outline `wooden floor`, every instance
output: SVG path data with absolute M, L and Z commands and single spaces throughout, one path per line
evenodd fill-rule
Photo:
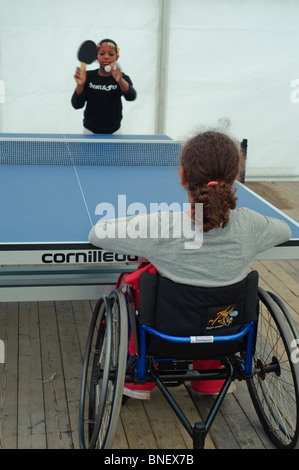
M 69 449 L 78 448 L 78 405 L 82 359 L 87 331 L 94 303 L 88 301 L 60 302 L 50 302 L 0 303 L 0 337 L 6 343 L 6 362 L 0 368 L 0 449 Z M 123 406 L 114 445 L 115 448 L 148 449 L 193 449 L 191 440 L 171 411 L 158 391 L 154 390 L 150 401 L 130 400 Z M 245 384 L 237 382 L 237 392 L 227 395 L 206 442 L 206 447 L 212 449 L 254 449 L 271 447 L 254 412 Z M 254 266 L 260 273 L 261 285 L 278 294 L 290 309 L 296 322 L 299 327 L 299 260 L 254 262 Z M 247 185 L 299 222 L 299 182 L 282 182 L 276 183 L 254 182 Z M 175 390 L 175 396 L 192 422 L 200 420 L 199 412 L 204 418 L 213 397 L 193 397 L 190 401 L 188 388 L 182 386 Z

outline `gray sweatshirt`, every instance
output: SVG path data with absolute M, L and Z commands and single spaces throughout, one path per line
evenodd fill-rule
M 155 266 L 159 273 L 175 282 L 209 287 L 230 285 L 244 279 L 248 273 L 254 259 L 257 254 L 286 241 L 291 237 L 291 231 L 288 225 L 281 220 L 264 216 L 248 208 L 241 208 L 231 211 L 229 223 L 225 228 L 216 228 L 206 233 L 202 233 L 191 218 L 184 212 L 159 212 L 154 214 L 140 215 L 117 219 L 99 221 L 92 229 L 89 235 L 89 242 L 96 246 L 119 254 L 136 255 L 148 260 Z

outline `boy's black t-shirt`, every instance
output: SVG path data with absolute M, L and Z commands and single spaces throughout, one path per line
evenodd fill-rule
M 86 102 L 83 121 L 84 127 L 95 133 L 111 134 L 115 132 L 120 128 L 122 117 L 122 103 L 121 99 L 122 95 L 127 101 L 133 101 L 136 97 L 136 92 L 132 85 L 131 78 L 123 73 L 123 78 L 129 83 L 130 87 L 128 93 L 123 93 L 117 82 L 112 75 L 105 77 L 99 75 L 98 70 L 86 71 L 86 82 L 82 94 L 78 96 L 74 93 L 71 101 L 74 108 L 77 109 L 83 108 Z

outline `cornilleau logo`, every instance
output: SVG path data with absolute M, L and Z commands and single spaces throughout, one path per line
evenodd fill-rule
M 55 252 L 51 253 L 47 252 L 42 254 L 41 259 L 44 264 L 66 264 L 105 263 L 133 263 L 138 261 L 138 256 L 118 254 L 111 252 L 100 250 L 91 250 L 86 252 L 82 251 L 65 253 L 63 252 Z

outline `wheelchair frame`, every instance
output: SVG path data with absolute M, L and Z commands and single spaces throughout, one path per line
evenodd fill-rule
M 260 314 L 258 322 L 250 322 L 234 335 L 227 336 L 177 337 L 166 335 L 148 326 L 135 324 L 135 310 L 132 305 L 130 288 L 125 296 L 121 290 L 115 288 L 109 295 L 100 298 L 94 310 L 86 345 L 82 376 L 79 411 L 79 439 L 81 448 L 110 448 L 113 442 L 120 411 L 124 383 L 134 383 L 155 382 L 161 392 L 193 440 L 193 449 L 203 449 L 205 440 L 230 385 L 235 380 L 246 380 L 250 396 L 264 430 L 274 446 L 278 448 L 298 448 L 299 433 L 299 363 L 291 360 L 294 354 L 299 357 L 298 348 L 299 336 L 295 325 L 285 305 L 274 294 L 268 293 L 259 287 L 258 294 L 260 304 L 267 312 Z M 188 365 L 191 361 L 154 357 L 147 354 L 146 337 L 149 333 L 168 341 L 181 343 L 200 342 L 230 342 L 247 336 L 246 353 L 222 356 L 223 369 L 190 371 Z M 224 378 L 224 383 L 205 421 L 196 423 L 192 426 L 170 393 L 169 388 L 192 380 L 218 380 Z M 134 337 L 139 337 L 136 354 L 128 355 L 128 339 L 132 330 Z M 188 363 L 185 368 L 173 371 L 165 369 L 161 365 L 174 362 Z M 288 383 L 278 395 L 275 382 L 284 381 L 283 373 L 287 366 Z M 258 330 L 269 323 L 269 336 L 263 337 Z M 287 393 L 293 401 L 289 406 Z M 279 347 L 276 354 L 276 345 L 279 341 Z

